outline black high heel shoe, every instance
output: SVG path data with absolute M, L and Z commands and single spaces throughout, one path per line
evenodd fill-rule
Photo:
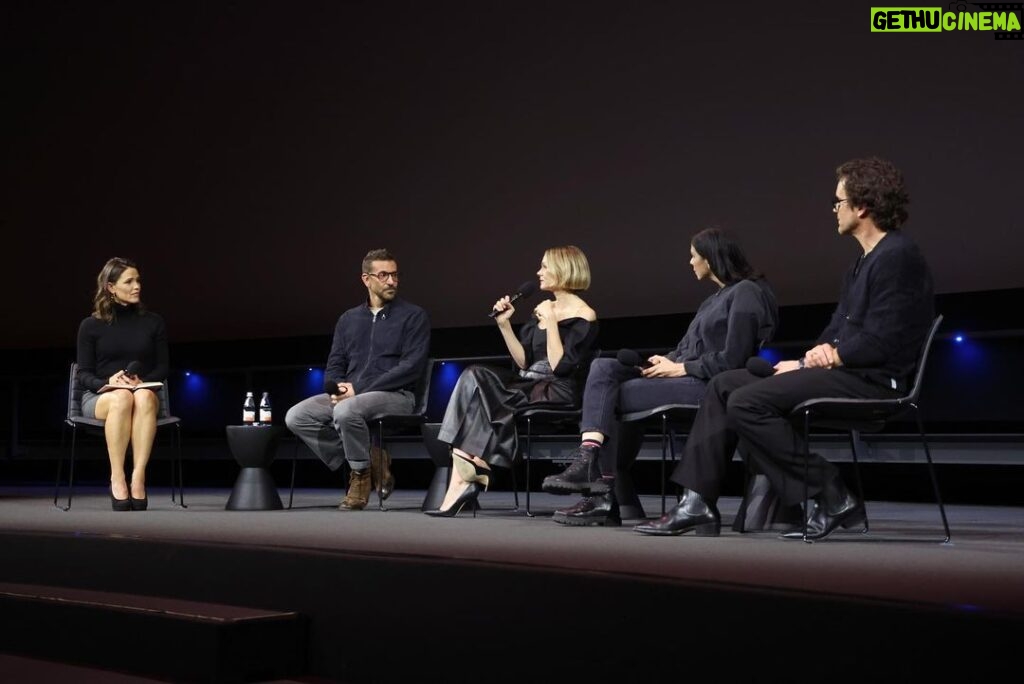
M 148 495 L 138 499 L 130 495 L 129 497 L 130 509 L 134 511 L 143 511 L 147 510 L 148 506 Z
M 481 488 L 480 483 L 475 482 L 469 482 L 464 490 L 448 509 L 437 509 L 425 511 L 425 514 L 435 517 L 455 517 L 468 503 L 472 509 L 474 518 L 476 517 L 476 504 Z
M 121 499 L 117 499 L 111 490 L 110 497 L 113 511 L 127 511 L 132 510 L 132 503 L 130 498 Z

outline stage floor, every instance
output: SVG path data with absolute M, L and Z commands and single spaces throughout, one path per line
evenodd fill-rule
M 777 532 L 739 534 L 728 529 L 740 500 L 722 499 L 723 534 L 717 538 L 643 536 L 632 531 L 633 520 L 618 528 L 579 528 L 557 525 L 546 517 L 554 508 L 570 504 L 573 498 L 532 494 L 533 519 L 514 511 L 511 492 L 485 493 L 476 519 L 465 513 L 454 519 L 434 519 L 419 512 L 425 491 L 397 490 L 387 502 L 388 511 L 377 511 L 375 496 L 365 511 L 343 512 L 335 509 L 341 490 L 298 490 L 291 511 L 225 511 L 229 489 L 186 490 L 187 510 L 171 505 L 168 489 L 150 491 L 150 511 L 113 513 L 106 490 L 83 488 L 77 492 L 71 510 L 63 513 L 52 505 L 52 488 L 0 488 L 0 533 L 53 537 L 98 538 L 285 550 L 527 568 L 568 573 L 599 573 L 624 579 L 662 580 L 698 586 L 743 588 L 1018 616 L 1024 615 L 1024 508 L 947 506 L 953 542 L 945 544 L 918 541 L 941 538 L 941 525 L 935 505 L 869 502 L 870 535 L 841 531 L 823 542 L 808 544 L 777 539 Z M 641 497 L 649 516 L 660 512 L 661 497 Z

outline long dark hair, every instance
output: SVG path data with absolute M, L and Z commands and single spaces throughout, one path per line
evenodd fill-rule
M 740 247 L 732 238 L 717 228 L 710 228 L 701 231 L 692 237 L 691 245 L 700 256 L 707 260 L 711 271 L 718 280 L 727 285 L 746 279 L 753 279 L 762 277 L 751 265 Z
M 94 307 L 92 316 L 109 323 L 113 320 L 113 307 L 114 299 L 111 293 L 107 291 L 106 285 L 116 283 L 127 269 L 132 268 L 138 270 L 134 262 L 120 257 L 115 257 L 108 260 L 101 270 L 97 277 L 97 286 L 93 301 Z M 140 301 L 138 307 L 139 311 L 144 310 Z

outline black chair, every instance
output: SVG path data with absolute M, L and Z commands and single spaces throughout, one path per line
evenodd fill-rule
M 525 427 L 525 445 L 522 451 L 525 468 L 525 486 L 526 516 L 533 517 L 530 501 L 530 475 L 532 455 L 532 441 L 535 428 L 545 428 L 550 432 L 579 434 L 579 425 L 582 415 L 581 407 L 571 408 L 553 406 L 534 405 L 516 411 L 516 425 L 517 439 L 521 424 Z M 519 511 L 518 487 L 515 481 L 515 469 L 513 465 L 512 472 L 513 476 L 514 510 Z
M 525 447 L 521 450 L 525 467 L 525 493 L 526 507 L 525 514 L 529 517 L 533 517 L 530 505 L 530 469 L 532 457 L 532 442 L 535 428 L 545 428 L 549 431 L 561 434 L 579 434 L 579 425 L 582 415 L 582 396 L 592 361 L 601 356 L 600 350 L 595 350 L 588 358 L 581 362 L 574 373 L 577 393 L 573 406 L 533 404 L 517 410 L 515 414 L 515 424 L 517 443 L 521 426 L 525 427 Z M 515 478 L 514 463 L 512 468 L 514 501 L 514 510 L 519 511 L 518 488 Z
M 932 486 L 944 528 L 944 537 L 940 543 L 948 543 L 951 538 L 950 530 L 919 409 L 921 387 L 927 360 L 932 343 L 943 317 L 939 315 L 935 319 L 920 351 L 913 383 L 906 396 L 891 399 L 814 398 L 801 403 L 790 412 L 790 419 L 801 422 L 805 453 L 804 531 L 804 542 L 812 542 L 807 537 L 807 481 L 809 466 L 809 434 L 811 426 L 848 432 L 850 436 L 858 494 L 859 498 L 864 499 L 857 455 L 861 442 L 860 433 L 881 432 L 889 421 L 912 413 L 916 422 L 926 458 Z M 866 516 L 863 532 L 869 531 Z
M 67 412 L 62 433 L 62 439 L 68 428 L 72 429 L 68 481 L 68 497 L 66 506 L 59 506 L 60 491 L 64 457 L 63 448 L 59 459 L 55 486 L 54 505 L 64 511 L 70 510 L 73 494 L 77 430 L 82 429 L 95 434 L 103 435 L 105 420 L 85 417 L 82 412 L 82 403 L 83 389 L 77 385 L 77 363 L 71 363 L 69 376 Z M 170 413 L 169 394 L 166 381 L 157 392 L 160 402 L 157 423 L 158 430 L 166 426 L 175 426 L 176 448 L 171 464 L 171 497 L 172 503 L 178 504 L 175 488 L 180 499 L 180 507 L 186 508 L 184 500 L 181 442 L 180 419 Z
M 398 430 L 413 428 L 418 428 L 426 422 L 430 386 L 434 362 L 433 358 L 428 358 L 414 388 L 414 404 L 412 412 L 405 414 L 380 414 L 367 417 L 367 423 L 371 428 L 376 427 L 377 445 L 383 452 L 385 448 L 385 434 Z M 288 508 L 292 508 L 294 494 L 297 453 L 300 440 L 296 439 L 296 453 L 292 460 L 292 469 Z M 378 492 L 379 510 L 387 510 L 383 503 L 383 476 L 378 481 Z
M 671 462 L 675 465 L 676 459 L 675 443 L 678 431 L 689 430 L 700 404 L 680 404 L 672 403 L 641 411 L 620 414 L 619 421 L 624 424 L 634 424 L 643 428 L 653 425 L 660 426 L 661 437 L 661 515 L 666 514 L 667 458 L 669 451 L 671 455 Z M 638 499 L 628 504 L 640 509 L 628 517 L 645 517 Z M 617 485 L 619 480 L 633 463 L 621 464 Z M 619 498 L 625 498 L 625 493 Z

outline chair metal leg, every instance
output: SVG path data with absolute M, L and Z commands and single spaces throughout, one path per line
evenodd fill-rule
M 802 499 L 803 511 L 803 541 L 806 543 L 813 543 L 813 541 L 808 539 L 808 524 L 809 506 L 808 502 L 809 484 L 809 459 L 810 455 L 809 442 L 810 408 L 804 410 L 803 430 L 804 446 L 804 491 Z
M 951 538 L 951 532 L 941 496 L 933 461 L 930 454 L 930 450 L 924 430 L 918 407 L 914 404 L 911 404 L 914 410 L 915 417 L 918 427 L 925 453 L 933 489 L 939 509 L 943 525 L 945 537 L 941 543 L 949 543 Z
M 378 429 L 377 439 L 378 447 L 381 452 L 381 471 L 383 471 L 383 454 L 384 449 L 383 430 L 383 421 L 378 419 L 377 423 Z M 384 506 L 383 491 L 383 472 L 379 472 L 378 475 L 378 502 L 380 511 L 384 511 L 389 510 Z M 371 474 L 372 472 L 372 456 L 371 458 Z
M 526 442 L 525 461 L 526 465 L 525 484 L 526 516 L 530 517 L 534 517 L 531 511 L 530 502 L 530 472 L 532 445 L 532 418 L 527 416 L 527 429 Z
M 662 412 L 661 417 L 662 428 L 661 441 L 661 514 L 664 516 L 666 512 L 666 466 L 667 444 L 667 415 Z
M 183 464 L 181 442 L 182 442 L 180 424 L 175 424 L 175 434 L 177 461 L 177 472 L 178 494 L 180 502 L 179 506 L 182 508 L 188 508 L 184 501 Z M 172 503 L 175 503 L 174 476 L 174 464 L 172 461 L 171 485 Z
M 518 484 L 516 474 L 516 460 L 513 458 L 510 469 L 514 499 L 514 503 L 513 512 L 518 512 L 519 510 Z
M 674 470 L 677 464 L 676 443 L 677 437 L 674 430 L 670 428 L 669 433 L 670 465 L 671 464 Z M 680 503 L 681 499 L 680 488 L 677 483 L 676 488 L 676 504 Z
M 58 468 L 55 486 L 54 501 L 54 506 L 66 512 L 70 510 L 73 490 L 73 475 L 77 428 L 73 425 L 71 426 L 72 436 L 69 470 L 68 499 L 66 506 L 60 506 L 58 502 L 60 491 L 61 475 L 64 457 L 64 451 L 62 447 L 58 462 Z M 63 431 L 62 433 L 62 443 L 63 441 Z
M 859 466 L 859 455 L 864 443 L 860 436 L 859 430 L 850 430 L 849 434 L 851 445 L 852 458 L 854 466 L 855 481 L 857 490 L 857 494 L 865 509 L 865 514 L 864 525 L 861 532 L 865 534 L 869 531 L 869 523 L 866 508 L 866 501 Z
M 295 439 L 295 447 L 293 451 L 290 485 L 289 497 L 287 509 L 291 509 L 292 508 L 295 485 L 296 467 L 300 441 L 297 436 Z

